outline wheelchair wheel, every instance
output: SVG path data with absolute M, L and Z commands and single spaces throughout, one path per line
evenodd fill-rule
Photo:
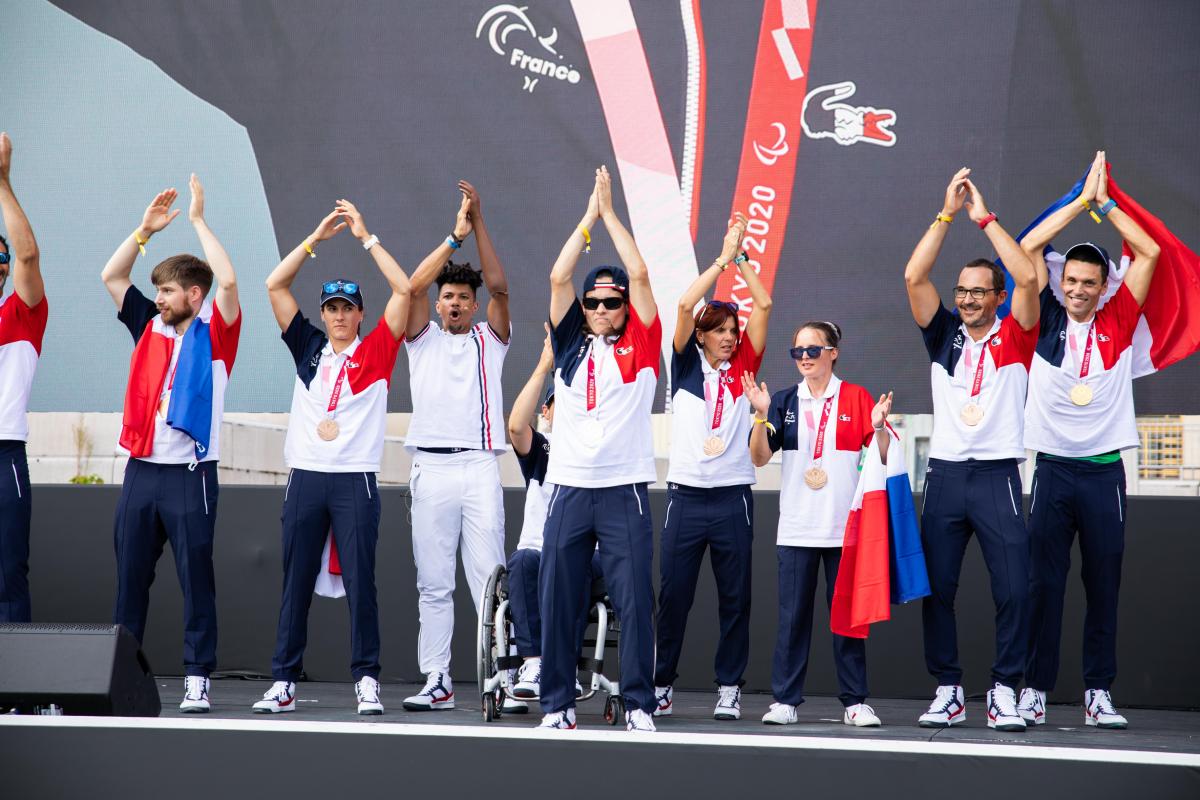
M 497 703 L 497 699 L 495 693 L 487 693 L 482 696 L 482 704 L 483 718 L 485 722 L 490 722 L 500 717 L 501 713 L 500 707 Z
M 497 565 L 487 581 L 481 600 L 478 627 L 478 650 L 477 673 L 478 687 L 482 700 L 482 712 L 485 723 L 492 721 L 501 715 L 499 692 L 486 690 L 487 682 L 497 674 L 497 651 L 495 631 L 495 612 L 500 600 L 501 582 L 506 571 L 504 565 Z
M 606 699 L 604 709 L 604 720 L 609 724 L 613 726 L 623 723 L 625 714 L 623 698 L 619 696 L 611 696 Z

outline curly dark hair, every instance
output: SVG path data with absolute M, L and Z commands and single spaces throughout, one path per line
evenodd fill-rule
M 466 285 L 470 287 L 473 294 L 477 293 L 478 288 L 483 284 L 481 272 L 473 268 L 469 262 L 458 264 L 448 260 L 435 280 L 439 291 L 447 284 Z

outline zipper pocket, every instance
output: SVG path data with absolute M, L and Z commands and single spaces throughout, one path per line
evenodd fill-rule
M 1014 511 L 1014 515 L 1019 516 L 1020 513 L 1015 502 L 1015 496 L 1014 496 L 1011 482 L 1011 478 L 1006 478 L 1006 482 L 1008 487 L 1008 491 L 1010 495 L 1010 501 L 1012 505 Z
M 20 485 L 18 472 L 15 465 L 15 459 L 11 463 L 14 476 L 14 480 L 16 487 L 18 498 L 22 498 L 22 494 Z

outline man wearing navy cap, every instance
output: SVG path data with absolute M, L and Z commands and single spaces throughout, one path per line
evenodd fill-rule
M 319 573 L 338 562 L 350 612 L 352 671 L 359 715 L 383 714 L 378 684 L 380 643 L 375 581 L 375 563 L 380 513 L 377 479 L 384 444 L 388 387 L 404 332 L 409 300 L 409 281 L 395 260 L 366 228 L 361 214 L 349 200 L 340 200 L 309 238 L 293 249 L 266 279 L 272 309 L 297 368 L 284 454 L 289 471 L 282 512 L 283 564 L 284 580 L 272 672 L 275 683 L 253 707 L 255 713 L 291 712 L 296 709 L 296 681 L 302 672 L 309 606 Z M 308 321 L 300 310 L 290 288 L 306 258 L 316 258 L 316 246 L 347 227 L 361 241 L 392 289 L 382 316 L 369 335 L 359 337 L 365 306 L 360 286 L 354 281 L 334 278 L 322 284 L 320 312 L 325 332 Z
M 1139 447 L 1132 388 L 1133 337 L 1159 256 L 1159 245 L 1108 196 L 1104 151 L 1097 154 L 1079 200 L 1053 213 L 1027 235 L 1021 244 L 1036 266 L 1041 298 L 1041 323 L 1025 412 L 1025 447 L 1037 452 L 1029 528 L 1032 545 L 1029 660 L 1018 710 L 1030 725 L 1046 723 L 1046 693 L 1054 689 L 1058 670 L 1064 596 L 1072 543 L 1078 530 L 1082 576 L 1087 598 L 1083 645 L 1085 725 L 1103 728 L 1126 728 L 1127 720 L 1115 710 L 1109 690 L 1116 674 L 1116 627 L 1126 511 L 1125 472 L 1120 451 Z M 1061 255 L 1043 248 L 1084 210 L 1111 221 L 1134 255 L 1117 288 L 1110 290 L 1111 261 L 1103 247 L 1090 242 L 1075 245 Z M 1047 261 L 1059 275 L 1053 286 Z

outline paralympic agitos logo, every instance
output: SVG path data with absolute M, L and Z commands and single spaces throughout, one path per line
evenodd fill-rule
M 558 38 L 557 28 L 551 27 L 548 34 L 540 35 L 528 13 L 528 7 L 505 3 L 491 7 L 482 15 L 474 35 L 479 40 L 485 37 L 491 50 L 507 59 L 509 66 L 523 72 L 523 89 L 532 93 L 541 78 L 546 77 L 567 84 L 579 84 L 583 75 L 573 64 L 565 63 L 565 57 L 555 49 Z

